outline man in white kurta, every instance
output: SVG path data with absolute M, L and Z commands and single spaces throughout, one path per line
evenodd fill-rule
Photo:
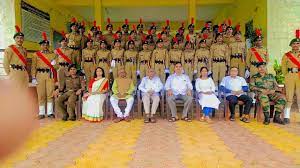
M 191 121 L 191 120 L 188 116 L 188 112 L 192 104 L 193 99 L 192 95 L 192 91 L 193 87 L 191 82 L 188 76 L 182 73 L 183 71 L 182 65 L 181 63 L 177 63 L 174 68 L 175 72 L 175 73 L 168 77 L 167 82 L 166 80 L 165 88 L 167 92 L 167 102 L 171 110 L 172 116 L 169 121 L 172 122 L 176 121 L 178 119 L 177 115 L 176 100 L 183 100 L 184 104 L 183 112 L 182 115 L 182 119 L 186 121 Z
M 150 68 L 147 72 L 147 76 L 142 79 L 141 83 L 138 88 L 141 92 L 142 90 L 142 99 L 145 111 L 145 117 L 144 122 L 147 123 L 152 122 L 150 123 L 155 123 L 156 121 L 155 117 L 154 116 L 156 112 L 160 100 L 159 93 L 162 90 L 163 86 L 163 85 L 159 77 L 157 76 L 156 75 L 154 69 Z M 150 111 L 150 103 L 151 99 L 152 101 L 151 114 Z
M 244 78 L 239 76 L 237 76 L 238 72 L 238 68 L 236 67 L 231 67 L 230 70 L 230 76 L 228 76 L 224 77 L 220 85 L 221 89 L 225 94 L 227 102 L 228 100 L 229 102 L 229 108 L 231 113 L 230 120 L 233 121 L 235 120 L 234 113 L 235 115 L 235 107 L 238 103 L 238 101 L 242 101 L 244 104 L 244 110 L 243 114 L 240 120 L 247 123 L 251 120 L 249 120 L 249 115 L 251 108 L 252 102 L 252 98 L 247 95 L 246 92 L 248 92 L 249 88 Z

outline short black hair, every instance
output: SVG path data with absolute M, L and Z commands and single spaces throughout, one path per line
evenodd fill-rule
M 205 66 L 204 66 L 200 68 L 200 72 L 202 72 L 203 69 L 207 69 L 205 70 L 209 71 L 207 67 Z
M 231 66 L 230 69 L 230 70 L 235 68 L 236 69 L 238 70 L 239 68 L 235 66 Z
M 78 69 L 76 68 L 76 64 L 70 64 L 68 67 L 68 71 L 72 70 L 70 69 L 73 68 Z
M 97 67 L 94 72 L 94 78 L 97 78 L 97 73 L 96 73 L 98 69 L 101 69 L 102 73 L 102 77 L 104 78 L 105 77 L 105 73 L 103 68 L 99 67 Z

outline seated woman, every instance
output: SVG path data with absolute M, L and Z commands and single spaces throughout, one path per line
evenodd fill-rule
M 215 88 L 214 81 L 210 78 L 208 78 L 208 68 L 206 67 L 202 67 L 200 70 L 200 77 L 196 79 L 196 90 L 199 94 L 199 104 L 200 104 L 203 111 L 204 115 L 202 116 L 200 121 L 205 121 L 209 123 L 211 120 L 209 117 L 213 109 L 218 109 L 219 107 L 220 102 L 216 95 L 214 94 L 215 90 Z
M 89 92 L 83 96 L 83 110 L 82 115 L 83 113 L 83 118 L 89 121 L 94 122 L 99 122 L 103 120 L 103 105 L 106 98 L 105 94 L 108 90 L 109 86 L 109 82 L 107 78 L 105 78 L 105 74 L 103 69 L 99 67 L 95 68 L 94 77 L 89 83 L 88 90 Z

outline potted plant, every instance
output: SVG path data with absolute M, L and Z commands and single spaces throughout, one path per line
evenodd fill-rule
M 275 78 L 279 86 L 280 87 L 284 87 L 284 80 L 285 78 L 282 72 L 282 66 L 279 64 L 277 59 L 275 59 L 275 64 L 274 62 L 273 68 L 276 74 Z

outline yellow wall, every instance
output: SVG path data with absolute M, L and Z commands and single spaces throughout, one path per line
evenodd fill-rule
M 264 40 L 264 45 L 267 46 L 267 0 L 237 0 L 234 4 L 227 7 L 222 10 L 214 20 L 214 23 L 218 24 L 223 22 L 225 20 L 223 19 L 231 18 L 233 22 L 234 25 L 238 23 L 242 24 L 241 25 L 241 30 L 244 34 L 245 30 L 245 23 L 246 23 L 252 19 L 253 19 L 253 26 L 256 28 L 262 28 L 263 32 Z
M 55 6 L 55 3 L 53 3 L 45 4 L 38 0 L 25 0 L 25 2 L 30 4 L 35 7 L 45 12 L 50 14 L 50 23 L 51 35 L 50 39 L 52 40 L 52 35 L 54 30 L 59 32 L 63 31 L 67 32 L 66 27 L 66 23 L 70 21 L 72 17 L 75 17 L 81 21 L 82 17 L 78 15 L 71 14 L 67 9 Z M 15 0 L 15 9 L 16 23 L 17 25 L 21 25 L 21 0 Z M 40 49 L 38 44 L 33 42 L 26 41 L 25 40 L 24 45 L 28 50 L 36 50 Z

